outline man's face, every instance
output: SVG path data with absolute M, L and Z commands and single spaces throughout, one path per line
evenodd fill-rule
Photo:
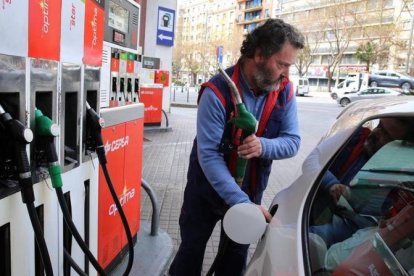
M 372 131 L 367 138 L 364 145 L 365 152 L 371 156 L 383 146 L 388 143 L 394 140 L 399 140 L 404 139 L 405 135 L 406 135 L 406 131 L 404 127 L 398 120 L 390 118 L 381 119 L 379 125 L 374 129 Z
M 256 66 L 256 71 L 253 76 L 255 84 L 258 88 L 262 89 L 268 92 L 270 92 L 278 89 L 281 82 L 284 78 L 289 76 L 289 69 L 292 64 L 294 64 L 298 50 L 289 43 L 285 43 L 281 50 L 273 55 L 266 59 L 259 53 L 255 56 Z

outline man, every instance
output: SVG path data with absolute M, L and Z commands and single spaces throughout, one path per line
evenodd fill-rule
M 352 214 L 341 208 L 337 208 L 336 203 L 342 194 L 347 198 L 351 195 L 350 190 L 348 185 L 369 159 L 382 147 L 391 141 L 398 140 L 414 141 L 414 120 L 411 118 L 382 118 L 377 126 L 371 131 L 367 128 L 362 127 L 359 131 L 354 134 L 350 141 L 331 166 L 324 176 L 321 183 L 321 189 L 318 194 L 312 211 L 313 219 L 316 219 L 328 206 L 339 216 L 334 216 L 331 223 L 311 226 L 311 232 L 315 233 L 322 237 L 328 247 L 335 243 L 342 241 L 350 237 L 358 229 L 376 225 L 374 221 Z M 376 193 L 372 192 L 369 197 L 365 198 L 359 202 L 350 202 L 354 205 L 352 207 L 359 212 L 375 216 L 384 216 L 383 212 L 385 196 L 384 191 Z M 330 200 L 331 204 L 327 204 Z
M 256 204 L 262 211 L 265 217 L 270 221 L 271 215 L 260 204 L 263 192 L 266 187 L 271 168 L 272 160 L 292 157 L 297 153 L 300 142 L 296 103 L 292 87 L 288 79 L 290 65 L 294 64 L 297 53 L 304 45 L 304 37 L 293 27 L 279 19 L 270 19 L 248 34 L 241 47 L 241 56 L 237 64 L 225 70 L 238 87 L 248 111 L 252 113 L 259 122 L 258 132 L 246 137 L 241 145 L 231 150 L 219 150 L 220 141 L 230 140 L 234 137 L 222 137 L 233 133 L 224 130 L 227 122 L 235 115 L 234 101 L 230 89 L 222 75 L 216 75 L 200 89 L 197 122 L 197 136 L 194 141 L 188 173 L 188 180 L 184 195 L 184 200 L 180 216 L 181 244 L 169 271 L 171 275 L 200 275 L 203 261 L 206 244 L 217 222 L 222 219 L 227 209 L 235 204 L 250 202 Z M 245 266 L 248 247 L 229 241 L 215 270 L 215 275 L 241 275 Z M 234 179 L 230 163 L 238 157 L 249 160 L 242 186 L 238 186 Z

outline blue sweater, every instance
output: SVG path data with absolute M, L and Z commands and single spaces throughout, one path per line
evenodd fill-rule
M 230 206 L 239 203 L 246 202 L 250 202 L 248 195 L 241 190 L 230 173 L 223 158 L 223 154 L 218 151 L 218 146 L 220 142 L 226 122 L 226 113 L 225 108 L 212 90 L 208 88 L 206 88 L 200 98 L 197 117 L 197 151 L 200 165 L 207 179 L 223 200 Z M 260 138 L 262 149 L 262 153 L 261 158 L 275 160 L 287 158 L 294 156 L 298 151 L 300 143 L 300 139 L 297 113 L 296 100 L 293 96 L 286 108 L 287 108 L 285 118 L 281 121 L 280 136 L 273 139 Z M 240 73 L 240 88 L 242 89 L 243 101 L 247 109 L 259 120 L 262 113 L 264 104 L 266 99 L 266 95 L 255 96 Z M 249 179 L 247 174 L 244 179 Z

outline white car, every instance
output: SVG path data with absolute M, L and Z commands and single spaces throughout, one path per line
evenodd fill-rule
M 368 99 L 374 99 L 383 97 L 394 96 L 400 96 L 404 94 L 388 88 L 382 87 L 371 87 L 358 91 L 346 92 L 342 94 L 338 94 L 336 98 L 336 101 L 343 107 L 354 101 Z
M 414 97 L 380 98 L 374 101 L 359 101 L 348 106 L 338 117 L 337 121 L 305 160 L 302 166 L 302 173 L 289 187 L 279 192 L 275 197 L 269 210 L 273 213 L 273 217 L 262 236 L 245 272 L 245 276 L 302 275 L 414 275 Z M 346 185 L 341 193 L 329 193 L 325 182 L 328 171 L 338 177 L 340 173 L 347 176 L 349 181 L 342 180 Z M 378 140 L 366 137 L 382 137 L 381 148 Z M 345 225 L 335 229 L 334 225 Z M 251 225 L 245 218 L 246 225 Z

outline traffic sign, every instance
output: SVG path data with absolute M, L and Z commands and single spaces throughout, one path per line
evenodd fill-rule
M 158 7 L 158 18 L 157 33 L 157 37 L 156 42 L 158 45 L 173 46 L 174 42 L 174 28 L 175 14 L 175 10 L 170 9 L 162 7 Z

